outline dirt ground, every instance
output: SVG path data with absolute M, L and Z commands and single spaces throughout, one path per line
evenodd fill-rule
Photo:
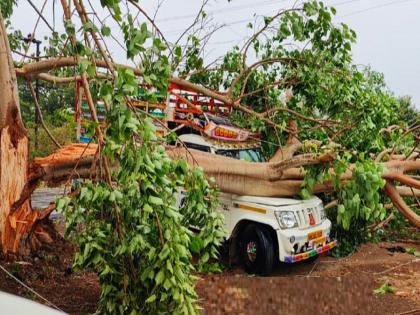
M 280 265 L 271 277 L 252 277 L 245 274 L 238 269 L 219 275 L 204 276 L 197 284 L 200 300 L 206 314 L 361 314 L 420 314 L 420 258 L 398 251 L 404 248 L 411 247 L 419 248 L 419 244 L 396 243 L 364 244 L 358 252 L 345 259 L 339 259 L 323 256 L 313 263 L 303 263 L 292 265 Z M 384 282 L 396 289 L 394 294 L 375 295 L 372 290 L 379 288 Z
M 323 256 L 314 263 L 302 263 L 294 265 L 280 265 L 271 277 L 248 276 L 238 268 L 215 275 L 201 275 L 201 279 L 197 281 L 197 289 L 200 298 L 199 302 L 203 309 L 202 314 L 381 314 L 420 314 L 420 258 L 400 251 L 408 247 L 420 249 L 420 243 L 381 243 L 377 244 L 367 244 L 361 247 L 358 252 L 345 259 L 339 259 Z M 0 259 L 0 264 L 22 281 L 65 311 L 72 314 L 94 313 L 100 292 L 99 284 L 94 273 L 74 273 L 70 272 L 74 247 L 70 244 L 59 240 L 54 248 L 46 248 L 35 256 L 27 257 L 22 261 L 11 263 Z M 16 294 L 28 298 L 42 301 L 0 270 L 0 290 Z M 395 292 L 381 295 L 374 294 L 373 290 L 385 283 L 395 288 Z

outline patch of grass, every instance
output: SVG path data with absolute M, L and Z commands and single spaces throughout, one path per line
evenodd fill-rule
M 393 294 L 394 292 L 395 294 L 395 288 L 388 284 L 388 282 L 386 282 L 380 287 L 374 290 L 373 292 L 378 295 L 383 295 L 389 293 Z
M 420 251 L 419 251 L 415 248 L 405 248 L 406 253 L 413 255 L 417 257 L 420 257 Z

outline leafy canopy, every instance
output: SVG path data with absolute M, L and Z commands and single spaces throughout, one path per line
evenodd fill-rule
M 251 23 L 247 26 L 256 34 L 242 47 L 237 46 L 225 54 L 221 62 L 215 67 L 207 68 L 197 53 L 201 48 L 201 42 L 193 35 L 187 50 L 187 59 L 177 71 L 190 80 L 217 90 L 224 89 L 232 93 L 234 99 L 275 122 L 276 128 L 266 123 L 257 114 L 253 117 L 241 111 L 234 111 L 233 118 L 238 125 L 263 133 L 265 154 L 269 157 L 278 149 L 278 144 L 285 144 L 288 134 L 284 132 L 290 120 L 297 120 L 299 141 L 318 140 L 321 146 L 306 145 L 305 152 L 319 153 L 333 149 L 337 151 L 337 157 L 334 162 L 323 165 L 305 167 L 307 173 L 302 190 L 302 197 L 308 198 L 315 184 L 332 179 L 336 182 L 334 193 L 323 196 L 325 202 L 337 199 L 340 206 L 330 211 L 329 216 L 333 219 L 335 232 L 340 244 L 347 248 L 341 252 L 345 254 L 354 249 L 354 245 L 368 238 L 370 234 L 368 225 L 384 218 L 385 210 L 383 205 L 388 201 L 379 194 L 385 183 L 381 180 L 382 169 L 374 164 L 369 157 L 394 146 L 396 153 L 409 153 L 416 144 L 412 134 L 401 138 L 405 128 L 417 120 L 418 113 L 412 113 L 406 99 L 397 99 L 386 87 L 383 76 L 369 68 L 353 65 L 351 47 L 356 40 L 356 33 L 345 24 L 335 25 L 333 19 L 337 11 L 319 1 L 306 1 L 303 6 L 284 10 L 271 17 L 264 17 L 260 28 Z M 350 163 L 356 163 L 354 178 L 342 187 L 337 176 L 344 173 Z M 390 125 L 401 126 L 389 133 L 382 131 Z M 332 167 L 335 171 L 336 177 L 329 172 Z

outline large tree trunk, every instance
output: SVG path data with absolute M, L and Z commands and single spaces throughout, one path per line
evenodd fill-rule
M 27 181 L 28 159 L 28 139 L 27 134 L 21 119 L 16 77 L 3 19 L 0 14 L 0 129 L 0 222 L 1 248 L 4 253 L 15 252 L 19 249 L 20 237 L 27 228 L 29 222 L 34 219 L 31 210 L 29 201 L 27 199 L 17 210 L 11 211 L 12 206 L 20 197 L 23 189 Z
M 7 255 L 19 255 L 28 254 L 31 249 L 36 248 L 43 242 L 51 242 L 51 229 L 45 226 L 48 212 L 33 211 L 30 204 L 30 196 L 37 182 L 29 179 L 29 142 L 27 132 L 23 124 L 21 117 L 17 84 L 16 76 L 3 18 L 0 12 L 0 225 L 1 251 Z
M 316 155 L 306 154 L 296 155 L 288 159 L 274 162 L 258 163 L 243 161 L 191 149 L 187 151 L 182 147 L 175 147 L 167 146 L 166 151 L 172 159 L 185 159 L 191 167 L 201 166 L 208 177 L 214 178 L 221 191 L 241 195 L 250 195 L 268 197 L 291 197 L 296 195 L 300 192 L 306 172 L 300 167 L 303 165 L 316 164 L 329 162 L 334 159 L 334 154 L 328 153 Z M 35 159 L 36 174 L 31 175 L 31 178 L 36 178 L 55 183 L 66 181 L 70 173 L 75 173 L 78 177 L 88 178 L 99 175 L 93 173 L 92 163 L 95 161 L 94 156 L 97 151 L 97 145 L 74 144 L 66 146 L 48 157 Z M 401 202 L 401 195 L 405 196 L 416 195 L 420 193 L 420 181 L 404 174 L 418 171 L 420 167 L 420 160 L 393 160 L 381 164 L 384 168 L 383 178 L 390 182 L 397 181 L 406 186 L 394 188 L 392 192 L 387 188 L 392 184 L 388 184 L 385 190 L 398 210 L 403 213 L 414 226 L 420 228 L 420 217 L 413 212 L 409 207 Z M 334 190 L 331 180 L 314 185 L 313 193 L 328 192 Z M 353 167 L 351 164 L 347 171 L 340 176 L 340 181 L 345 182 L 351 179 Z

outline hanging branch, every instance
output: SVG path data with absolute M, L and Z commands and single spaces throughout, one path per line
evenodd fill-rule
M 198 93 L 208 96 L 232 106 L 235 108 L 251 115 L 259 118 L 266 123 L 277 128 L 282 128 L 278 124 L 249 108 L 241 104 L 237 100 L 236 102 L 228 97 L 197 84 L 191 83 L 190 81 L 176 77 L 169 78 L 169 82 L 191 89 Z M 29 77 L 58 68 L 77 65 L 83 59 L 79 57 L 77 61 L 70 57 L 65 57 L 63 58 L 56 58 L 25 65 L 21 68 L 16 69 L 17 76 Z M 143 75 L 143 70 L 125 65 L 119 64 L 114 64 L 114 67 L 118 67 L 132 70 L 134 74 L 139 76 Z M 96 66 L 102 68 L 109 68 L 104 60 L 96 60 Z M 45 76 L 42 78 L 53 80 L 57 82 L 66 81 L 66 79 L 60 78 L 55 78 L 51 76 Z M 81 80 L 83 80 L 83 76 L 87 76 L 84 74 L 81 75 Z M 285 129 L 283 130 L 287 131 L 289 130 Z
M 111 73 L 113 77 L 114 78 L 115 78 L 114 67 L 113 63 L 110 60 L 97 36 L 96 32 L 92 29 L 90 29 L 89 32 L 91 35 L 99 51 L 102 56 L 103 57 L 108 69 Z M 77 11 L 82 23 L 85 24 L 91 22 L 88 17 L 86 13 L 86 11 L 82 1 L 74 0 L 75 7 Z
M 289 12 L 298 11 L 302 11 L 302 9 L 298 8 L 292 8 L 290 9 L 282 10 L 268 19 L 268 20 L 263 27 L 256 32 L 253 36 L 249 38 L 242 48 L 241 51 L 242 52 L 244 57 L 243 60 L 243 69 L 247 69 L 246 62 L 248 50 L 252 43 L 263 33 L 269 28 L 271 24 L 281 16 Z
M 245 78 L 244 81 L 242 88 L 241 94 L 241 98 L 243 98 L 244 90 L 247 84 L 247 82 L 249 78 L 253 71 L 254 71 L 259 67 L 264 65 L 285 62 L 289 63 L 298 61 L 303 62 L 302 60 L 299 60 L 295 58 L 287 57 L 281 57 L 277 58 L 269 58 L 261 60 L 260 60 L 249 66 L 242 68 L 241 72 L 237 75 L 231 84 L 227 92 L 227 95 L 231 96 L 237 83 L 243 78 Z
M 30 90 L 31 95 L 33 99 L 35 105 L 36 111 L 40 119 L 41 124 L 48 136 L 57 147 L 60 148 L 62 147 L 52 134 L 47 126 L 44 121 L 43 116 L 38 100 L 36 96 L 35 90 L 34 90 L 32 82 L 28 80 L 27 83 Z

